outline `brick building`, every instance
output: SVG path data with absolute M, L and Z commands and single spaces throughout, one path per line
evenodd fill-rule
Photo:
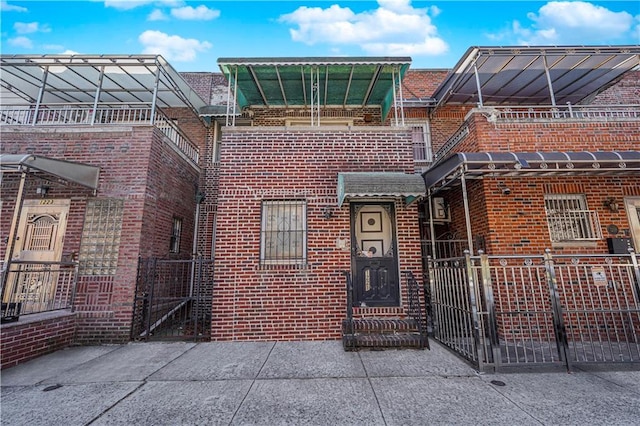
M 41 122 L 42 109 L 63 117 L 80 101 L 72 86 L 55 86 L 70 97 L 48 102 L 34 91 L 11 115 L 3 111 L 2 154 L 28 154 L 100 167 L 98 187 L 76 183 L 43 185 L 41 174 L 27 176 L 24 200 L 71 200 L 63 255 L 79 253 L 74 321 L 65 316 L 64 344 L 162 337 L 162 331 L 186 307 L 197 322 L 179 327 L 211 340 L 343 340 L 348 350 L 361 346 L 426 346 L 425 314 L 434 337 L 473 362 L 495 365 L 506 362 L 514 346 L 540 352 L 557 343 L 558 352 L 532 360 L 542 363 L 568 359 L 568 342 L 579 335 L 581 348 L 605 335 L 629 350 L 622 358 L 639 361 L 640 319 L 637 283 L 627 247 L 640 246 L 640 115 L 639 47 L 470 48 L 452 70 L 410 70 L 411 58 L 220 58 L 220 73 L 175 73 L 167 63 L 157 67 L 161 88 L 129 71 L 129 96 L 96 83 L 83 90 L 84 121 Z M 102 199 L 124 200 L 117 221 L 121 226 L 116 273 L 82 274 L 96 251 L 82 247 L 94 238 L 87 229 L 88 205 Z M 108 110 L 134 109 L 140 102 L 163 113 L 161 122 L 102 123 L 94 98 Z M 3 178 L 3 236 L 11 232 L 20 179 Z M 165 139 L 168 124 L 190 142 L 197 160 Z M 563 256 L 589 266 L 564 281 Z M 187 283 L 178 297 L 160 292 L 167 285 L 160 276 Z M 3 325 L 3 347 L 14 339 L 7 325 L 18 329 L 16 323 Z M 192 258 L 188 271 L 178 270 L 184 264 L 157 263 Z M 557 272 L 558 288 L 550 288 L 544 277 Z M 28 110 L 38 118 L 34 127 L 31 114 L 25 123 L 14 122 Z M 181 225 L 180 246 L 176 252 L 176 218 Z M 20 67 L 3 56 L 3 70 Z M 565 311 L 552 304 L 557 290 Z M 88 80 L 100 80 L 99 62 Z M 63 114 L 52 104 L 66 102 Z M 37 188 L 48 186 L 45 199 Z M 0 245 L 6 259 L 10 248 Z

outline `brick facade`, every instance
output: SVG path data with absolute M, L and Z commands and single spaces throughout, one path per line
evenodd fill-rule
M 340 335 L 340 323 L 345 314 L 345 280 L 341 272 L 350 270 L 350 249 L 337 247 L 337 240 L 350 240 L 349 209 L 348 203 L 337 209 L 336 204 L 337 173 L 341 172 L 380 171 L 412 172 L 412 147 L 409 130 L 384 127 L 360 128 L 356 130 L 332 130 L 301 128 L 256 127 L 252 128 L 223 128 L 222 135 L 215 255 L 216 271 L 212 326 L 212 338 L 220 340 L 308 340 L 337 339 Z M 261 269 L 259 265 L 261 200 L 300 199 L 307 201 L 308 265 L 301 269 Z M 400 264 L 402 270 L 420 271 L 419 237 L 416 205 L 406 207 L 396 202 L 396 217 Z M 333 217 L 326 219 L 323 212 L 328 207 L 335 210 Z
M 79 252 L 87 200 L 110 198 L 124 200 L 124 209 L 116 274 L 103 276 L 83 275 L 80 269 L 75 300 L 75 343 L 126 342 L 130 337 L 133 298 L 135 290 L 138 256 L 190 258 L 194 225 L 195 193 L 198 186 L 199 170 L 185 161 L 159 130 L 150 126 L 52 128 L 39 126 L 34 128 L 12 128 L 5 126 L 2 130 L 2 153 L 29 153 L 100 166 L 101 170 L 97 193 L 75 184 L 66 184 L 49 181 L 50 189 L 46 197 L 71 200 L 63 251 L 63 258 L 70 258 Z M 19 174 L 6 174 L 2 183 L 2 235 L 0 246 L 0 255 L 4 257 L 7 247 L 7 238 L 16 198 Z M 180 252 L 175 254 L 168 253 L 173 217 L 180 217 L 183 221 Z M 24 194 L 25 199 L 39 198 L 35 188 L 41 181 L 40 177 L 29 175 Z

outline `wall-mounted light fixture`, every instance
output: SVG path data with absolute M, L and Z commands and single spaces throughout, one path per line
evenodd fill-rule
M 619 208 L 619 204 L 618 203 L 614 197 L 609 197 L 604 200 L 604 206 L 608 208 L 611 212 L 618 212 Z
M 510 195 L 511 191 L 511 189 L 507 187 L 505 183 L 503 182 L 499 182 L 498 185 L 498 187 L 501 191 L 503 195 Z
M 329 206 L 326 206 L 323 211 L 323 215 L 325 219 L 329 219 L 333 217 L 334 213 L 333 209 Z
M 50 187 L 45 185 L 40 184 L 36 189 L 36 193 L 41 195 L 44 198 L 47 194 L 49 191 Z

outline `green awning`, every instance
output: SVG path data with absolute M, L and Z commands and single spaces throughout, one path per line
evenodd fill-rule
M 338 173 L 338 186 L 337 190 L 338 200 L 338 207 L 341 207 L 346 198 L 368 198 L 372 197 L 381 198 L 400 198 L 404 199 L 406 204 L 409 205 L 425 195 L 425 186 L 423 178 L 417 174 L 411 174 L 395 172 L 348 172 L 344 173 Z
M 387 116 L 394 102 L 394 84 L 399 84 L 412 61 L 409 57 L 323 57 L 319 58 L 219 58 L 218 63 L 221 70 L 230 83 L 230 88 L 235 91 L 237 104 L 241 108 L 249 106 L 281 107 L 318 105 L 322 107 L 327 106 L 381 106 L 383 119 Z

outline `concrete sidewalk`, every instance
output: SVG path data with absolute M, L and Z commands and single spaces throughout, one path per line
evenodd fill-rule
M 1 421 L 2 425 L 254 425 L 415 425 L 444 424 L 467 425 L 640 425 L 640 370 L 493 374 L 479 374 L 444 348 L 432 342 L 432 350 L 344 352 L 340 342 L 326 342 L 133 343 L 125 345 L 69 348 L 3 371 L 1 378 Z

